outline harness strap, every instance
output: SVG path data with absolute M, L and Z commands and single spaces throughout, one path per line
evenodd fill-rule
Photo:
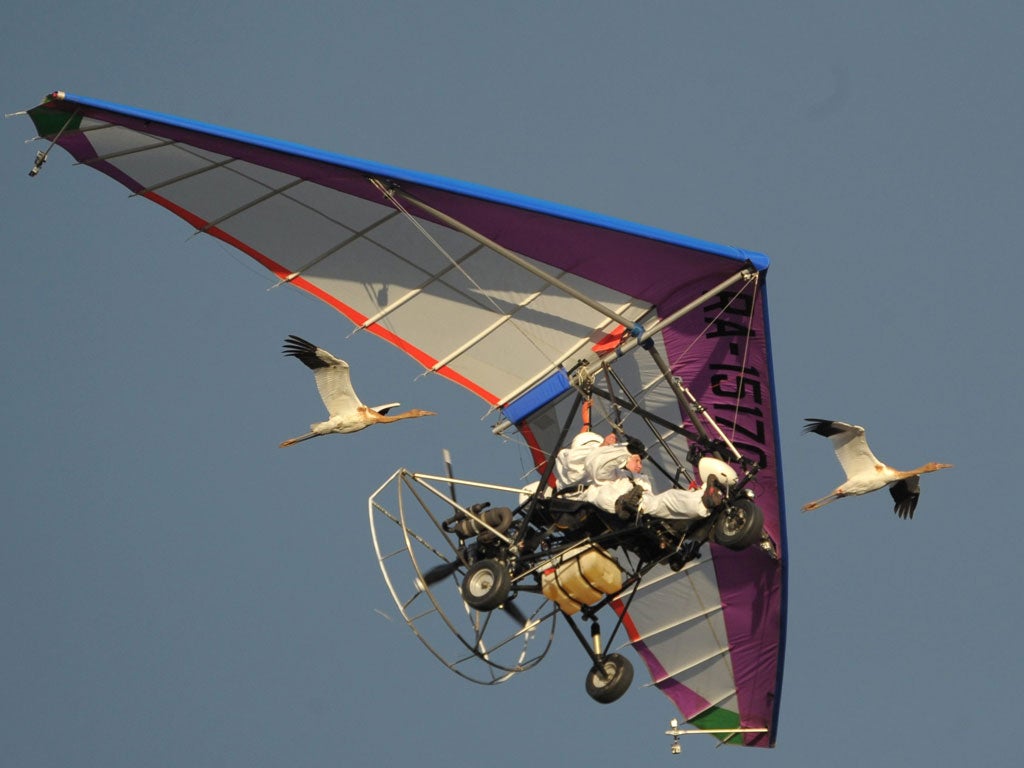
M 570 495 L 581 493 L 593 485 L 591 484 L 580 484 L 567 486 L 555 492 L 555 495 L 559 496 Z

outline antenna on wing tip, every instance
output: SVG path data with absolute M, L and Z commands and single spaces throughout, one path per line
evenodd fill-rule
M 48 153 L 72 124 L 79 115 L 80 110 L 76 110 L 69 115 L 63 125 L 50 142 L 46 150 L 37 151 L 34 164 L 28 175 L 33 178 L 37 175 L 48 158 Z M 54 94 L 54 98 L 63 98 L 65 94 L 58 92 Z
M 31 177 L 35 177 L 39 172 L 47 159 L 47 152 L 37 150 L 34 164 L 28 175 Z
M 674 718 L 670 721 L 671 729 L 666 731 L 665 734 L 674 737 L 670 748 L 672 754 L 677 755 L 681 753 L 681 745 L 679 737 L 684 735 L 705 734 L 719 736 L 719 746 L 727 743 L 739 734 L 767 734 L 770 730 L 765 727 L 743 727 L 710 729 L 702 728 L 680 729 L 678 719 Z
M 666 731 L 666 735 L 673 735 L 673 740 L 670 748 L 671 754 L 676 755 L 681 754 L 681 744 L 679 738 L 684 732 L 678 728 L 678 720 L 674 718 L 670 720 L 671 730 Z

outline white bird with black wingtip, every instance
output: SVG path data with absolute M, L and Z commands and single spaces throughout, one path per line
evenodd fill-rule
M 297 336 L 289 335 L 283 347 L 285 356 L 294 356 L 312 370 L 318 391 L 328 411 L 328 420 L 310 425 L 310 432 L 281 442 L 280 447 L 287 447 L 314 437 L 330 434 L 346 434 L 362 430 L 374 424 L 389 423 L 400 420 L 435 415 L 432 411 L 413 409 L 400 414 L 388 415 L 389 410 L 398 406 L 397 402 L 369 408 L 360 401 L 351 384 L 349 364 L 328 352 Z
M 861 495 L 888 486 L 895 503 L 894 511 L 900 518 L 907 519 L 912 518 L 920 495 L 919 475 L 954 466 L 946 463 L 931 462 L 912 470 L 906 471 L 897 470 L 885 464 L 875 457 L 867 443 L 863 427 L 842 422 L 817 419 L 806 419 L 805 433 L 815 433 L 831 439 L 836 455 L 847 477 L 846 481 L 827 496 L 804 505 L 803 511 L 811 511 L 842 497 L 853 495 Z

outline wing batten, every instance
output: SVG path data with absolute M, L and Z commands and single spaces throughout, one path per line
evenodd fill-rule
M 245 204 L 229 212 L 214 220 L 207 223 L 201 231 L 206 232 L 209 228 L 217 227 L 226 221 L 247 211 L 276 196 L 284 193 L 301 183 L 303 183 L 303 179 L 295 179 L 278 189 L 272 190 L 263 196 Z
M 125 158 L 138 153 L 150 151 L 164 147 L 176 145 L 173 140 L 165 140 L 156 142 L 152 144 L 100 155 L 99 154 L 94 157 L 78 161 L 83 165 L 91 166 L 109 162 L 113 160 Z M 196 173 L 206 172 L 210 168 L 204 168 Z M 229 159 L 224 164 L 232 163 L 234 159 Z
M 373 316 L 369 318 L 359 327 L 363 328 L 369 325 L 379 322 L 406 303 L 422 293 L 428 286 L 442 278 L 461 263 L 471 258 L 476 252 L 475 250 L 466 253 L 457 260 L 455 260 L 446 268 L 433 273 L 427 273 L 426 280 L 398 299 L 393 301 Z
M 729 652 L 729 648 L 719 648 L 715 650 L 671 669 L 665 669 L 662 675 L 656 678 L 652 678 L 652 683 L 656 685 L 670 679 L 674 680 L 677 676 L 704 668 L 725 658 Z M 729 693 L 725 698 L 731 697 L 735 697 L 735 691 L 730 688 Z
M 659 635 L 670 633 L 678 629 L 683 629 L 691 625 L 722 613 L 725 607 L 720 604 L 716 604 L 700 611 L 674 620 L 672 622 L 659 627 L 646 629 L 641 635 L 639 631 L 635 637 L 630 636 L 632 641 L 646 641 L 650 639 L 657 639 Z
M 198 176 L 213 169 L 209 167 L 204 167 L 163 181 L 148 187 L 139 190 L 136 194 L 144 195 L 149 192 L 156 192 L 161 189 Z M 225 167 L 235 160 L 228 158 L 223 161 L 213 166 L 213 168 Z
M 326 259 L 362 238 L 367 237 L 374 229 L 387 223 L 390 218 L 385 218 L 360 231 L 354 232 L 345 239 L 332 246 L 289 274 L 282 282 L 290 283 L 310 270 L 315 266 Z M 363 325 L 371 325 L 376 322 L 376 318 L 368 318 Z

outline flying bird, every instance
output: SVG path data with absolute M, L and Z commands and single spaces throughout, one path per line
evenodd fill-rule
M 430 411 L 415 409 L 393 415 L 387 415 L 390 409 L 397 407 L 400 403 L 391 403 L 371 408 L 366 406 L 360 401 L 351 384 L 350 375 L 350 366 L 343 360 L 299 337 L 290 334 L 283 346 L 285 356 L 294 356 L 312 370 L 318 391 L 328 411 L 328 420 L 310 425 L 310 432 L 282 442 L 279 447 L 287 447 L 314 437 L 335 433 L 345 434 L 359 431 L 376 423 L 386 423 L 436 414 Z
M 846 481 L 827 496 L 804 505 L 803 511 L 813 510 L 844 496 L 865 494 L 888 486 L 895 503 L 894 511 L 902 519 L 912 518 L 920 496 L 919 475 L 945 468 L 951 468 L 951 464 L 931 462 L 913 470 L 901 471 L 888 466 L 876 458 L 867 443 L 863 427 L 842 422 L 816 419 L 806 419 L 805 433 L 812 432 L 829 438 L 832 442 L 838 459 L 847 477 Z

